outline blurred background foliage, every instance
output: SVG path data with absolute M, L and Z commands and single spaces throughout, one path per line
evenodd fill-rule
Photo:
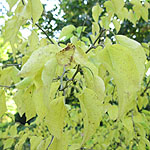
M 63 27 L 67 25 L 72 24 L 77 27 L 82 26 L 84 26 L 83 25 L 87 27 L 83 34 L 87 36 L 87 32 L 88 33 L 90 34 L 92 26 L 92 20 L 93 22 L 92 15 L 92 7 L 97 3 L 99 3 L 102 8 L 104 8 L 104 3 L 108 0 L 59 0 L 59 6 L 55 5 L 55 8 L 50 11 L 44 11 L 39 21 L 39 23 L 47 32 L 49 36 L 54 37 L 55 37 L 55 35 L 56 31 L 60 31 Z M 121 28 L 118 34 L 126 35 L 127 36 L 141 43 L 150 41 L 150 33 L 149 35 L 150 29 L 150 22 L 145 22 L 142 18 L 137 22 L 136 26 L 128 20 L 123 20 L 125 21 L 121 23 Z M 133 5 L 131 4 L 129 0 L 126 0 L 126 6 L 125 6 L 128 10 L 133 9 Z M 104 11 L 100 16 L 100 20 L 104 15 L 107 9 L 104 9 Z M 52 25 L 52 22 L 55 23 L 55 26 Z M 57 9 L 58 13 L 56 15 L 56 11 Z M 150 9 L 149 11 L 149 18 L 150 16 Z M 61 18 L 57 17 L 61 15 Z

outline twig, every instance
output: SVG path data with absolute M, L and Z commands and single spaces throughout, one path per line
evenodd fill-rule
M 135 134 L 136 133 L 135 124 L 133 118 L 133 110 L 132 112 L 132 122 L 134 130 Z
M 150 82 L 150 81 L 149 81 L 146 86 L 146 87 L 142 93 L 139 95 L 143 97 L 145 93 L 149 88 L 150 90 L 150 85 L 149 87 Z
M 80 73 L 80 65 L 78 63 L 77 68 L 77 70 L 76 71 L 72 77 L 71 79 L 67 80 L 66 84 L 62 89 L 61 87 L 60 91 L 64 91 L 68 86 L 68 84 L 70 81 L 74 81 L 75 78 L 78 73 L 79 71 Z
M 65 66 L 64 65 L 64 69 L 63 73 L 60 78 L 60 84 L 61 82 L 60 87 L 60 91 L 64 91 L 61 89 L 65 88 L 63 86 L 63 78 L 66 72 Z
M 95 48 L 95 45 L 96 43 L 100 38 L 104 32 L 105 30 L 106 32 L 106 29 L 102 29 L 99 35 L 94 42 L 85 53 L 87 54 L 91 49 Z
M 79 71 L 80 73 L 80 65 L 78 63 L 77 68 L 77 69 L 73 76 L 72 75 L 71 81 L 73 81 L 78 73 Z
M 54 43 L 47 33 L 36 23 L 35 24 L 41 31 L 42 29 L 42 31 L 46 36 L 51 43 L 54 44 Z
M 25 5 L 24 0 L 22 0 L 22 4 Z
M 90 149 L 82 147 L 81 146 L 80 150 L 93 150 L 95 149 Z
M 88 16 L 88 13 L 91 8 L 89 8 L 87 12 L 86 17 L 84 20 L 80 34 L 78 39 L 81 39 L 81 35 L 83 31 L 84 26 L 86 22 L 88 19 L 87 14 Z
M 22 64 L 7 64 L 5 65 L 4 66 L 3 64 L 2 69 L 7 67 L 16 66 L 20 66 Z
M 0 87 L 5 88 L 14 88 L 16 86 L 14 85 L 8 86 L 4 85 L 0 85 Z
M 45 149 L 48 150 L 53 141 L 54 137 L 55 136 L 52 136 L 51 140 L 47 148 Z

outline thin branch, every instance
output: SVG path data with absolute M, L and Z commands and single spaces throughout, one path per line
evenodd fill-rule
M 14 85 L 8 86 L 4 85 L 0 85 L 0 87 L 5 88 L 14 88 L 16 86 Z
M 82 147 L 81 146 L 80 150 L 93 150 L 95 149 L 90 149 Z
M 60 84 L 61 82 L 60 87 L 60 91 L 64 91 L 61 89 L 65 88 L 63 86 L 63 78 L 66 72 L 65 65 L 64 68 L 62 69 L 64 69 L 63 73 L 60 78 Z
M 150 81 L 149 81 L 146 86 L 146 87 L 142 93 L 139 95 L 143 97 L 147 90 L 150 89 L 150 85 L 149 87 L 150 82 Z
M 51 140 L 47 148 L 45 149 L 48 150 L 53 141 L 54 137 L 55 136 L 52 136 Z
M 22 0 L 22 4 L 25 5 L 24 0 Z
M 72 77 L 71 79 L 67 80 L 66 84 L 62 89 L 61 87 L 60 91 L 64 91 L 68 86 L 68 84 L 70 81 L 74 81 L 75 78 L 78 73 L 79 71 L 80 73 L 80 65 L 78 63 L 77 68 L 77 70 L 76 71 Z
M 3 64 L 2 69 L 7 67 L 16 66 L 20 66 L 22 64 L 7 64 L 5 65 L 4 66 Z
M 54 43 L 47 33 L 36 23 L 35 24 L 46 36 L 51 43 L 54 44 Z
M 86 55 L 91 49 L 95 48 L 95 45 L 96 43 L 101 37 L 106 30 L 107 29 L 102 29 L 99 35 L 94 42 L 89 48 L 86 52 Z
M 77 69 L 73 76 L 72 75 L 71 81 L 73 81 L 78 73 L 79 71 L 80 73 L 80 65 L 78 63 L 77 68 Z
M 83 31 L 84 27 L 85 24 L 88 19 L 88 17 L 87 16 L 90 9 L 90 7 L 87 12 L 86 17 L 84 20 L 80 34 L 78 39 L 81 39 L 81 35 Z
M 133 118 L 133 110 L 132 112 L 132 116 L 131 119 L 132 117 L 132 122 L 135 134 L 136 134 L 135 124 Z

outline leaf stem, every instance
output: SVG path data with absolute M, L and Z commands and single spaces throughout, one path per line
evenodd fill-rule
M 5 88 L 14 88 L 16 86 L 14 85 L 8 86 L 4 85 L 0 85 L 0 87 Z
M 50 142 L 47 148 L 45 149 L 48 150 L 53 141 L 54 138 L 53 134 Z
M 150 82 L 150 81 L 149 81 L 146 86 L 146 87 L 142 93 L 139 95 L 143 97 L 147 90 L 150 89 L 150 85 L 149 87 Z
M 85 53 L 87 54 L 91 49 L 95 48 L 95 45 L 96 43 L 100 38 L 106 30 L 107 29 L 102 29 L 99 35 L 94 42 Z
M 20 66 L 22 64 L 7 64 L 5 65 L 4 66 L 3 64 L 2 69 L 7 67 L 16 66 Z
M 24 0 L 22 0 L 22 4 L 25 5 Z
M 36 23 L 35 24 L 46 36 L 51 43 L 51 44 L 55 44 L 54 43 L 47 33 Z

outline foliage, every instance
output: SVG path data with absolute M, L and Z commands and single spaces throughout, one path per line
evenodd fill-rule
M 78 27 L 83 26 L 83 25 L 88 27 L 82 34 L 87 37 L 89 37 L 89 34 L 86 34 L 91 32 L 92 28 L 92 20 L 93 22 L 92 13 L 92 7 L 98 2 L 103 10 L 101 14 L 100 13 L 100 18 L 104 17 L 107 10 L 104 4 L 107 1 L 105 0 L 59 0 L 59 6 L 56 6 L 53 10 L 49 11 L 44 11 L 39 21 L 39 23 L 47 32 L 50 36 L 54 36 L 54 34 L 61 30 L 64 26 L 72 24 L 76 27 Z M 133 16 L 128 17 L 128 13 L 123 21 L 121 18 L 121 22 L 117 23 L 118 17 L 120 20 L 119 16 L 115 15 L 115 19 L 113 22 L 115 26 L 115 28 L 112 27 L 111 29 L 114 33 L 116 30 L 116 26 L 119 25 L 120 27 L 119 34 L 127 35 L 128 37 L 133 38 L 137 41 L 140 42 L 148 42 L 150 39 L 148 32 L 150 29 L 150 22 L 144 19 L 144 15 L 146 13 L 150 14 L 150 9 L 149 12 L 145 11 L 144 10 L 143 17 L 136 21 L 135 20 Z M 125 10 L 127 9 L 132 15 L 132 12 L 137 12 L 141 6 L 141 4 L 137 2 L 139 1 L 134 1 L 126 0 L 126 2 L 124 6 Z M 59 16 L 59 15 L 62 15 L 61 20 Z M 138 14 L 138 19 L 139 17 L 140 11 Z M 54 21 L 55 25 L 53 27 L 53 23 Z M 57 15 L 56 11 L 57 9 L 58 13 Z M 122 11 L 121 11 L 123 13 L 127 13 Z M 111 37 L 111 36 L 112 35 L 108 36 Z
M 18 112 L 21 116 L 25 114 L 28 121 L 34 117 L 35 121 L 27 123 L 23 126 L 19 124 L 15 123 L 1 132 L 0 137 L 1 140 L 0 145 L 2 149 L 6 149 L 10 148 L 18 150 L 23 149 L 46 149 L 58 150 L 97 149 L 150 149 L 150 131 L 149 127 L 150 123 L 149 111 L 150 99 L 149 91 L 150 87 L 150 77 L 145 74 L 150 66 L 150 43 L 140 43 L 124 35 L 116 35 L 120 30 L 120 22 L 127 19 L 135 25 L 141 17 L 148 22 L 148 9 L 150 5 L 147 1 L 143 2 L 136 0 L 132 0 L 133 10 L 127 9 L 126 4 L 123 0 L 110 0 L 104 2 L 104 9 L 97 3 L 91 10 L 93 19 L 91 31 L 87 37 L 81 33 L 89 26 L 79 26 L 69 25 L 62 28 L 58 41 L 50 38 L 46 32 L 36 23 L 39 19 L 43 10 L 40 0 L 16 1 L 18 0 L 8 1 L 7 1 L 10 6 L 10 10 L 17 2 L 17 7 L 11 17 L 6 22 L 3 31 L 4 42 L 11 45 L 14 63 L 7 65 L 1 56 L 2 62 L 0 68 L 0 117 L 3 117 L 5 112 L 7 111 L 6 98 L 9 89 L 14 89 L 12 95 L 17 107 Z M 20 27 L 25 25 L 30 19 L 33 29 L 31 35 L 25 40 L 19 33 Z M 37 32 L 36 27 L 43 31 L 48 38 L 39 39 Z M 115 27 L 115 32 L 111 31 L 109 26 L 112 22 Z

